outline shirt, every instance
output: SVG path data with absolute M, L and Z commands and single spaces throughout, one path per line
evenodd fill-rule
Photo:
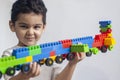
M 63 65 L 59 64 L 58 64 L 54 62 L 54 64 L 53 65 L 49 67 L 50 66 L 42 65 L 40 68 L 40 75 L 36 77 L 29 79 L 32 80 L 54 80 L 57 75 L 63 70 Z M 13 49 L 20 48 L 20 46 L 16 46 L 9 48 L 4 51 L 2 57 L 7 56 L 11 56 L 12 54 Z M 5 80 L 9 80 L 11 77 L 12 76 L 5 75 L 3 76 Z M 19 72 L 20 71 L 16 71 L 15 75 L 17 75 Z

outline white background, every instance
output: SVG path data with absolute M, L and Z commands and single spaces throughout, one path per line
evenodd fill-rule
M 47 18 L 47 26 L 45 31 L 40 41 L 39 40 L 39 44 L 45 42 L 57 41 L 63 39 L 67 39 L 79 37 L 88 36 L 94 36 L 94 35 L 99 33 L 99 26 L 98 22 L 101 20 L 111 20 L 112 22 L 113 35 L 116 40 L 117 44 L 115 46 L 114 50 L 110 52 L 109 51 L 105 54 L 101 53 L 98 55 L 93 55 L 93 56 L 89 58 L 85 58 L 82 62 L 78 63 L 77 67 L 74 73 L 72 80 L 120 80 L 120 41 L 120 15 L 120 1 L 118 0 L 44 0 L 45 3 L 48 9 Z M 0 46 L 0 56 L 4 50 L 17 44 L 17 38 L 15 38 L 15 34 L 11 32 L 10 31 L 8 24 L 10 17 L 10 11 L 12 3 L 16 0 L 0 0 Z

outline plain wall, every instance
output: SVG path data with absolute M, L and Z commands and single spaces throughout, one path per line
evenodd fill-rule
M 98 24 L 100 20 L 111 20 L 112 22 L 113 35 L 116 40 L 117 43 L 114 48 L 111 52 L 109 51 L 106 53 L 105 54 L 101 53 L 97 55 L 93 55 L 93 56 L 88 58 L 86 57 L 82 62 L 78 63 L 77 67 L 75 70 L 72 80 L 120 80 L 120 46 L 120 21 L 120 4 L 119 6 L 120 1 L 118 0 L 44 0 L 45 3 L 48 9 L 47 18 L 47 24 L 46 29 L 40 41 L 39 40 L 39 44 L 45 42 L 58 41 L 58 40 L 75 38 L 78 37 L 90 36 L 94 36 L 95 34 L 99 34 L 99 24 Z M 1 35 L 0 42 L 0 55 L 6 49 L 13 46 L 17 44 L 17 38 L 16 38 L 14 33 L 12 32 L 10 32 L 9 25 L 8 25 L 10 17 L 10 11 L 12 3 L 16 0 L 0 0 L 0 37 Z

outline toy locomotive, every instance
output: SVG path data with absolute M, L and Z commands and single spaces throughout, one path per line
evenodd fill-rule
M 74 58 L 77 51 L 80 55 L 80 52 L 84 52 L 88 57 L 92 55 L 93 54 L 98 54 L 98 51 L 101 51 L 103 53 L 107 52 L 107 50 L 110 50 L 110 52 L 113 48 L 115 43 L 115 39 L 112 36 L 111 21 L 101 21 L 99 22 L 100 26 L 100 34 L 95 35 L 95 37 L 89 36 L 77 38 L 71 39 L 62 40 L 54 42 L 46 43 L 38 45 L 33 46 L 25 47 L 14 49 L 11 56 L 0 58 L 0 79 L 2 76 L 2 74 L 6 74 L 10 76 L 14 75 L 16 70 L 22 70 L 24 72 L 30 71 L 28 70 L 30 69 L 29 64 L 31 62 L 36 62 L 40 64 L 41 65 L 46 64 L 46 66 L 52 66 L 54 61 L 59 64 L 63 62 L 64 59 L 70 60 L 74 60 Z M 81 43 L 83 44 L 78 44 Z

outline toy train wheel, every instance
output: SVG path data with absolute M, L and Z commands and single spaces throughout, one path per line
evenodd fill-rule
M 110 51 L 113 49 L 113 45 L 111 45 L 108 47 L 108 51 L 109 49 Z
M 9 67 L 8 69 L 7 67 L 6 74 L 9 76 L 13 76 L 15 73 L 15 68 Z
M 62 59 L 65 60 L 67 55 L 68 54 L 62 54 Z
M 0 80 L 2 76 L 2 72 L 0 70 Z
M 63 62 L 63 60 L 62 56 L 57 56 L 55 59 L 56 63 L 60 63 L 59 64 Z
M 107 52 L 107 47 L 106 46 L 102 46 L 101 49 L 102 54 L 103 53 Z
M 68 61 L 70 61 L 74 59 L 75 58 L 75 54 L 71 53 L 68 53 L 67 58 Z
M 30 69 L 30 65 L 28 64 L 23 64 L 21 68 L 21 71 L 24 72 L 24 73 L 29 71 Z
M 43 59 L 41 61 L 40 59 L 37 63 L 40 65 L 43 65 L 45 62 L 45 60 Z
M 92 56 L 92 52 L 90 51 L 91 52 L 86 52 L 86 56 L 88 57 Z
M 45 61 L 46 66 L 52 66 L 53 64 L 53 60 L 51 58 L 47 58 Z

